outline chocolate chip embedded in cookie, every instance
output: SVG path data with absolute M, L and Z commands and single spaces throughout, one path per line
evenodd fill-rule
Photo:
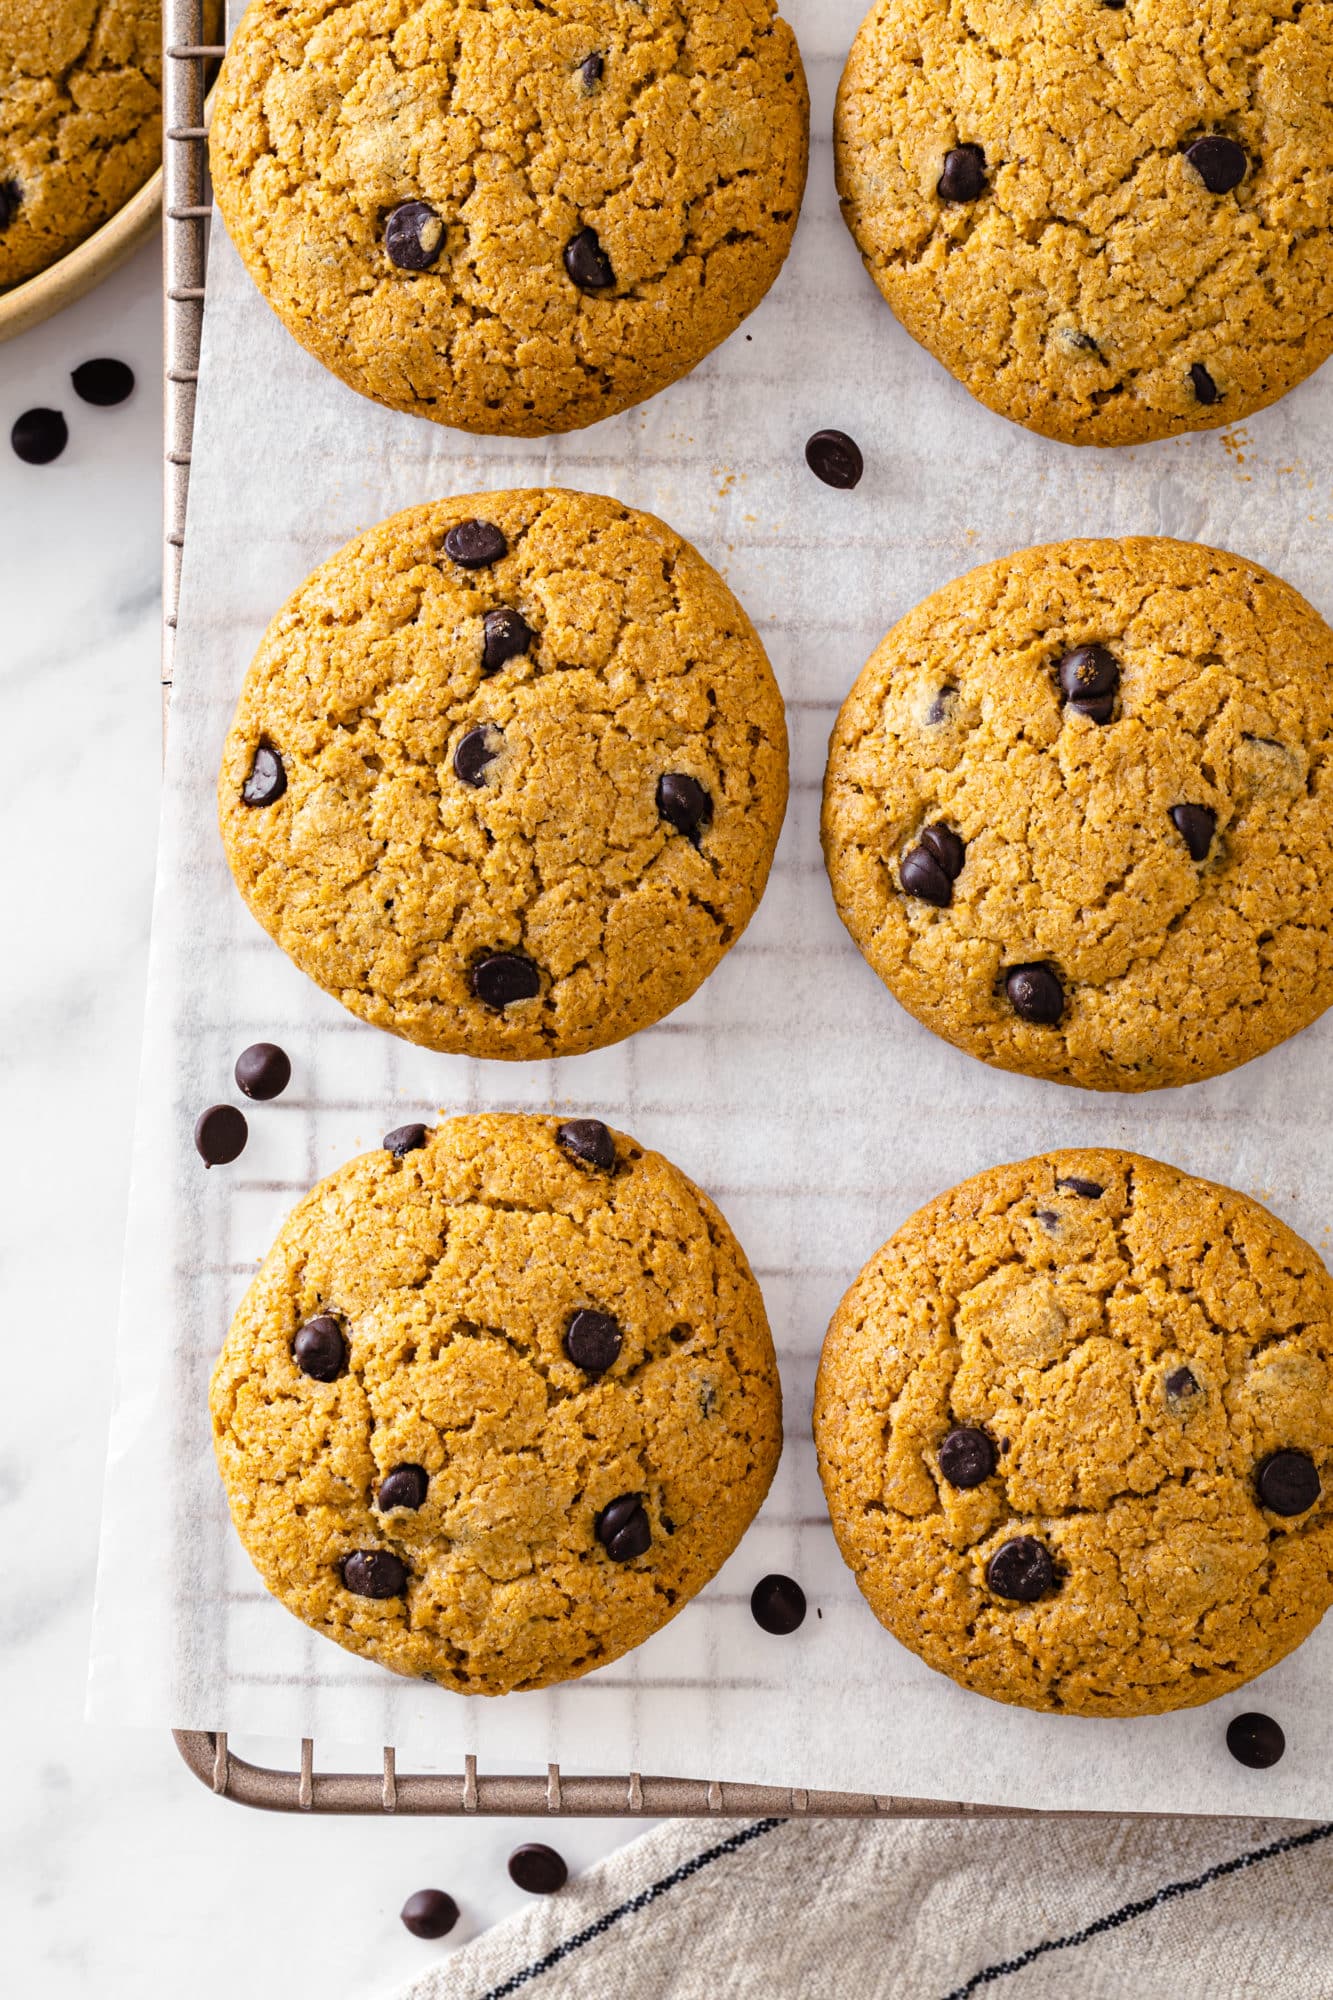
M 813 1416 L 820 1473 L 839 1547 L 876 1616 L 910 1650 L 969 1689 L 1005 1702 L 1084 1715 L 1140 1715 L 1195 1705 L 1237 1687 L 1290 1653 L 1333 1605 L 1333 1280 L 1317 1253 L 1250 1198 L 1137 1155 L 1101 1150 L 1058 1153 L 988 1170 L 928 1203 L 871 1258 L 834 1313 L 820 1363 Z
M 1135 1091 L 1200 1081 L 1253 1058 L 1310 1024 L 1333 1002 L 1333 632 L 1294 590 L 1251 562 L 1194 544 L 1137 538 L 1061 543 L 1025 550 L 963 576 L 928 598 L 890 631 L 857 680 L 832 731 L 824 791 L 822 841 L 836 903 L 851 935 L 897 1000 L 938 1035 L 999 1067 L 1090 1088 Z
M 269 1591 L 316 1631 L 394 1670 L 472 1694 L 540 1687 L 589 1672 L 642 1642 L 688 1603 L 733 1552 L 769 1487 L 781 1445 L 781 1392 L 762 1299 L 741 1249 L 714 1205 L 664 1158 L 603 1127 L 617 1171 L 590 1170 L 557 1118 L 479 1115 L 442 1123 L 402 1162 L 383 1147 L 350 1162 L 317 1186 L 293 1211 L 236 1314 L 213 1375 L 211 1405 L 216 1453 L 236 1529 Z

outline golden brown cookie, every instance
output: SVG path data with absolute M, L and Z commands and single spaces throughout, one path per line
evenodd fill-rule
M 860 28 L 839 89 L 834 142 L 844 214 L 875 282 L 904 326 L 991 410 L 1066 444 L 1122 445 L 1234 422 L 1278 399 L 1333 351 L 1333 10 L 1321 0 L 1234 0 L 1209 12 L 1185 0 L 967 0 L 878 0 Z
M 151 176 L 159 164 L 161 143 L 161 0 L 5 0 L 0 9 L 0 288 L 21 282 L 50 265 L 108 220 Z
M 796 40 L 770 0 L 722 0 L 703 9 L 681 0 L 518 0 L 484 6 L 447 0 L 252 0 L 226 57 L 212 125 L 211 162 L 218 201 L 230 234 L 262 293 L 295 337 L 346 383 L 384 404 L 476 432 L 527 436 L 578 428 L 638 403 L 688 372 L 754 309 L 776 277 L 790 245 L 805 181 L 808 110 Z
M 1253 1200 L 1151 1160 L 1113 1150 L 1066 1151 L 983 1172 L 927 1204 L 872 1257 L 840 1304 L 826 1337 L 815 1396 L 815 1433 L 822 1479 L 840 1549 L 878 1619 L 928 1664 L 978 1693 L 1023 1706 L 1087 1715 L 1140 1715 L 1196 1705 L 1250 1680 L 1299 1645 L 1333 1602 L 1333 1282 L 1315 1251 Z
M 1248 1061 L 1309 1024 L 1333 1001 L 1333 633 L 1296 591 L 1253 563 L 1200 546 L 1150 537 L 1037 546 L 970 572 L 927 599 L 891 630 L 856 681 L 833 730 L 824 790 L 823 845 L 836 902 L 850 933 L 896 998 L 936 1034 L 996 1066 L 1090 1088 L 1136 1091 L 1197 1081 Z
M 313 1629 L 391 1669 L 468 1693 L 497 1694 L 581 1676 L 639 1644 L 682 1609 L 733 1551 L 767 1491 L 781 1448 L 781 1392 L 762 1300 L 743 1253 L 715 1206 L 667 1160 L 593 1120 L 481 1115 L 402 1129 L 316 1186 L 293 1212 L 236 1315 L 213 1377 L 211 1403 L 216 1451 L 236 1527 L 267 1588 Z
M 600 1048 L 658 1019 L 690 996 L 744 929 L 762 893 L 786 805 L 787 749 L 782 701 L 754 628 L 715 570 L 659 520 L 600 496 L 550 489 L 465 496 L 406 511 L 362 535 L 315 572 L 274 619 L 244 683 L 218 781 L 220 821 L 232 873 L 257 919 L 310 977 L 366 1021 L 433 1048 L 490 1057 L 536 1058 Z

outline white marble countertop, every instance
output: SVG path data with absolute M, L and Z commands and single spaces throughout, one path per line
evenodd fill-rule
M 142 2000 L 147 1993 L 258 2000 L 386 1994 L 445 1950 L 525 1901 L 505 1877 L 504 1858 L 520 1839 L 547 1838 L 578 1868 L 638 1830 L 613 1822 L 295 1820 L 247 1812 L 209 1796 L 188 1773 L 166 1737 L 92 1731 L 83 1722 L 83 1696 L 152 878 L 159 758 L 160 315 L 156 245 L 85 301 L 0 350 L 0 693 L 6 775 L 1 794 L 8 946 L 0 1050 L 6 1113 L 0 1229 L 7 1371 L 0 1406 L 0 1522 L 4 1551 L 0 1628 L 0 1927 L 12 1991 L 49 2000 Z M 7 448 L 13 419 L 33 405 L 64 410 L 70 445 L 52 466 L 24 466 Z M 406 1895 L 424 1885 L 448 1888 L 465 1914 L 451 1941 L 435 1946 L 410 1938 L 396 1916 Z M 79 403 L 68 371 L 94 354 L 129 360 L 139 379 L 132 401 L 109 411 Z

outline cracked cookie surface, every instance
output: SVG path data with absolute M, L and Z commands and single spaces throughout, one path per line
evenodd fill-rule
M 1316 1019 L 1333 1000 L 1333 631 L 1280 579 L 1237 556 L 1162 538 L 1046 544 L 978 568 L 933 594 L 890 631 L 857 680 L 832 731 L 823 802 L 824 851 L 839 913 L 867 960 L 903 1006 L 945 1040 L 999 1067 L 1090 1088 L 1134 1091 L 1200 1081 L 1259 1055 Z M 955 842 L 949 879 L 919 853 L 923 840 Z M 1046 987 L 1035 995 L 1010 986 L 1015 972 Z
M 1087 1715 L 1141 1715 L 1203 1703 L 1261 1673 L 1306 1638 L 1333 1601 L 1333 1282 L 1315 1251 L 1253 1200 L 1151 1160 L 1113 1150 L 1075 1150 L 988 1170 L 940 1196 L 908 1221 L 867 1264 L 838 1307 L 824 1344 L 814 1406 L 820 1470 L 839 1547 L 878 1619 L 926 1663 L 980 1694 L 1029 1707 Z M 1282 1491 L 1271 1470 L 1281 1453 L 1298 1462 L 1305 1490 Z M 962 1431 L 984 1439 L 971 1458 L 944 1440 Z M 1041 1594 L 1020 1596 L 1035 1568 Z
M 1282 396 L 1333 352 L 1333 7 L 1325 0 L 1245 0 L 1206 12 L 1182 0 L 1038 0 L 879 0 L 861 26 L 839 89 L 834 140 L 842 208 L 871 276 L 906 329 L 989 408 L 1048 437 L 1072 444 L 1123 445 L 1234 422 Z M 1203 137 L 1226 142 L 1220 156 L 1185 155 Z
M 261 291 L 295 337 L 346 383 L 380 402 L 474 432 L 534 435 L 580 427 L 641 401 L 689 371 L 757 305 L 781 268 L 795 227 L 806 171 L 808 104 L 796 40 L 769 0 L 373 0 L 252 0 L 224 64 L 212 125 L 211 158 L 217 199 L 229 232 Z M 402 219 L 411 269 L 394 263 L 385 227 L 405 204 L 425 204 Z
M 604 1166 L 563 1149 L 559 1119 L 499 1115 L 450 1119 L 398 1157 L 383 1149 L 352 1161 L 315 1187 L 292 1213 L 235 1317 L 211 1382 L 215 1450 L 236 1528 L 267 1589 L 315 1630 L 386 1667 L 468 1693 L 496 1694 L 573 1678 L 615 1659 L 671 1619 L 730 1556 L 765 1495 L 781 1449 L 781 1392 L 762 1300 L 743 1253 L 714 1204 L 664 1158 L 599 1125 Z M 613 1316 L 620 1342 L 611 1364 L 594 1376 L 568 1358 L 566 1331 L 576 1312 Z M 292 1352 L 300 1328 L 331 1317 L 339 1331 L 326 1381 L 303 1372 Z M 647 1539 L 613 1556 L 597 1529 L 614 1501 L 639 1501 Z M 376 1580 L 376 1566 L 394 1594 L 372 1597 L 347 1585 Z
M 757 636 L 735 598 L 703 558 L 658 520 L 600 496 L 539 489 L 466 496 L 410 510 L 368 531 L 316 571 L 275 618 L 246 677 L 218 783 L 221 826 L 232 874 L 256 917 L 303 971 L 360 1017 L 419 1044 L 482 1057 L 531 1058 L 577 1053 L 621 1039 L 687 1000 L 744 928 L 762 893 L 786 806 L 787 751 L 783 703 Z M 495 560 L 465 568 L 447 553 L 450 536 L 481 532 L 499 533 Z M 281 764 L 272 802 L 249 806 L 244 796 L 266 755 Z
M 159 0 L 6 0 L 0 11 L 0 288 L 20 283 L 48 267 L 109 219 L 151 176 L 161 160 L 161 11 Z

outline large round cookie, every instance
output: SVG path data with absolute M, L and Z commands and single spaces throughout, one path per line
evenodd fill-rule
M 1205 10 L 1187 0 L 968 0 L 878 0 L 860 29 L 838 92 L 835 145 L 842 208 L 871 275 L 904 326 L 986 406 L 1044 435 L 1072 444 L 1121 445 L 1236 421 L 1274 401 L 1318 366 L 1333 348 L 1333 8 L 1290 0 L 1236 0 Z
M 1195 1705 L 1248 1681 L 1304 1640 L 1333 1601 L 1333 1282 L 1314 1250 L 1253 1200 L 1142 1157 L 1103 1150 L 1061 1152 L 984 1172 L 930 1202 L 873 1256 L 839 1305 L 826 1338 L 816 1390 L 814 1436 L 838 1545 L 878 1619 L 928 1664 L 980 1694 L 1030 1707 L 1089 1715 L 1139 1715 Z
M 745 927 L 762 893 L 786 804 L 786 738 L 782 701 L 753 626 L 712 567 L 660 521 L 608 499 L 554 489 L 465 496 L 401 513 L 348 545 L 312 576 L 274 620 L 245 681 L 218 782 L 221 826 L 233 875 L 256 917 L 305 972 L 366 1021 L 434 1048 L 491 1057 L 531 1058 L 576 1053 L 619 1040 L 685 1001 Z
M 161 0 L 5 0 L 0 9 L 0 289 L 26 280 L 64 255 L 116 212 L 150 177 L 159 164 L 161 140 Z
M 851 690 L 832 733 L 824 792 L 823 845 L 838 909 L 859 947 L 899 1001 L 937 1034 L 999 1067 L 1097 1089 L 1140 1090 L 1197 1081 L 1249 1060 L 1313 1021 L 1333 1000 L 1333 633 L 1293 589 L 1252 563 L 1198 545 L 1145 538 L 1061 543 L 1027 550 L 969 573 L 928 598 L 888 633 Z
M 349 385 L 390 406 L 475 432 L 532 435 L 578 428 L 639 402 L 688 372 L 758 304 L 781 268 L 795 227 L 806 171 L 808 104 L 796 40 L 770 0 L 731 0 L 701 10 L 687 0 L 516 0 L 480 7 L 471 0 L 252 0 L 225 62 L 212 125 L 211 161 L 217 197 L 230 234 L 261 291 L 295 337 Z
M 267 1588 L 316 1631 L 401 1673 L 430 1678 L 461 1692 L 495 1694 L 581 1676 L 639 1644 L 683 1607 L 731 1554 L 767 1491 L 781 1448 L 780 1386 L 762 1299 L 739 1245 L 714 1205 L 668 1161 L 594 1121 L 485 1115 L 403 1130 L 322 1182 L 295 1208 L 236 1315 L 213 1377 L 211 1403 L 217 1457 L 237 1529 Z

